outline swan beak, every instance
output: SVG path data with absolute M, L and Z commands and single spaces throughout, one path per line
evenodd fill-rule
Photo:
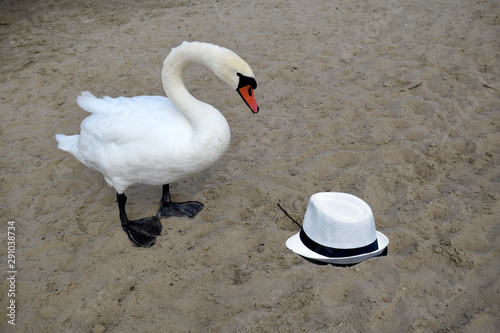
M 246 85 L 248 86 L 241 87 L 237 89 L 237 90 L 239 94 L 243 99 L 247 105 L 252 111 L 253 113 L 257 113 L 259 112 L 259 108 L 256 101 L 254 94 L 253 89 L 251 85 Z

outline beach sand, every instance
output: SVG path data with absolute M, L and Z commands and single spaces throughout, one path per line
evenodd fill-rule
M 500 326 L 500 190 L 500 54 L 499 2 L 493 1 L 351 1 L 124 1 L 0 1 L 1 147 L 1 233 L 0 332 L 495 332 Z M 78 134 L 81 121 L 89 115 L 75 104 L 76 96 L 87 90 L 98 96 L 164 95 L 159 74 L 166 54 L 185 40 L 215 43 L 233 50 L 251 65 L 258 83 L 256 95 L 261 111 L 254 116 L 235 93 L 202 66 L 188 67 L 183 78 L 193 95 L 221 110 L 230 124 L 232 141 L 226 154 L 213 167 L 171 185 L 175 200 L 200 200 L 206 207 L 195 219 L 171 218 L 163 221 L 163 233 L 149 250 L 132 246 L 120 225 L 114 189 L 106 185 L 102 175 L 81 165 L 72 155 L 57 149 L 55 133 Z M 390 238 L 388 256 L 370 259 L 352 267 L 317 266 L 288 251 L 284 242 L 300 229 L 279 209 L 278 203 L 301 224 L 311 194 L 325 191 L 348 192 L 365 200 L 374 212 L 377 229 Z M 161 193 L 160 187 L 136 186 L 127 191 L 130 218 L 154 215 Z M 7 221 L 16 222 L 16 266 L 15 297 L 8 296 Z M 16 326 L 8 325 L 7 306 L 13 298 L 16 303 Z

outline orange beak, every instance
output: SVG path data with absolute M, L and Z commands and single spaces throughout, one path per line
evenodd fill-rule
M 243 99 L 247 105 L 252 111 L 253 113 L 257 113 L 259 112 L 259 108 L 256 101 L 254 94 L 253 89 L 251 85 L 247 85 L 242 87 L 237 89 L 237 90 L 239 94 Z

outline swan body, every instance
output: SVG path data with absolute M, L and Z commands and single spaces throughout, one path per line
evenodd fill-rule
M 162 83 L 168 98 L 160 96 L 140 96 L 128 98 L 124 97 L 113 98 L 109 97 L 97 98 L 89 92 L 83 92 L 77 99 L 77 105 L 92 114 L 81 122 L 81 135 L 56 135 L 59 148 L 72 154 L 84 165 L 103 174 L 107 183 L 115 188 L 118 196 L 123 195 L 121 202 L 126 200 L 124 193 L 129 186 L 136 184 L 164 185 L 163 201 L 169 201 L 168 184 L 209 167 L 221 157 L 228 148 L 230 140 L 230 131 L 228 123 L 221 113 L 210 105 L 196 99 L 186 89 L 182 79 L 182 73 L 185 67 L 191 63 L 200 63 L 208 67 L 222 80 L 237 91 L 254 113 L 258 113 L 258 107 L 253 94 L 256 84 L 252 70 L 245 61 L 228 49 L 207 43 L 185 42 L 173 49 L 164 61 L 162 73 Z M 120 210 L 120 216 L 125 215 L 124 203 Z
M 196 140 L 192 124 L 167 98 L 159 96 L 148 96 L 109 98 L 98 99 L 88 92 L 84 92 L 77 99 L 77 104 L 93 114 L 82 122 L 80 135 L 70 136 L 56 135 L 60 148 L 73 154 L 82 164 L 103 174 L 108 184 L 114 187 L 118 193 L 122 193 L 130 186 L 136 184 L 161 185 L 176 181 L 192 173 L 202 170 L 217 161 L 228 148 L 230 136 L 229 126 L 221 114 L 215 114 L 204 123 L 214 130 L 201 140 Z

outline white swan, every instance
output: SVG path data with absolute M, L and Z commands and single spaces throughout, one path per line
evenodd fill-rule
M 148 247 L 153 245 L 162 228 L 158 217 L 179 216 L 194 217 L 204 206 L 197 202 L 174 203 L 170 200 L 169 183 L 206 168 L 219 159 L 228 147 L 230 139 L 230 129 L 225 119 L 220 112 L 213 107 L 194 98 L 185 88 L 182 78 L 183 69 L 190 63 L 200 63 L 208 67 L 222 80 L 237 91 L 254 113 L 259 111 L 253 92 L 257 85 L 252 71 L 248 64 L 230 50 L 212 44 L 196 42 L 185 42 L 170 52 L 163 64 L 162 79 L 164 90 L 169 98 L 158 96 L 140 96 L 129 98 L 121 97 L 115 98 L 105 97 L 98 99 L 88 92 L 83 92 L 77 99 L 78 105 L 92 114 L 82 122 L 80 135 L 67 136 L 60 134 L 55 135 L 60 149 L 71 153 L 83 164 L 102 173 L 107 183 L 115 188 L 122 226 L 132 242 L 137 246 Z M 124 193 L 127 188 L 134 184 L 163 185 L 161 205 L 157 215 L 133 221 L 128 219 L 125 211 L 126 197 Z

